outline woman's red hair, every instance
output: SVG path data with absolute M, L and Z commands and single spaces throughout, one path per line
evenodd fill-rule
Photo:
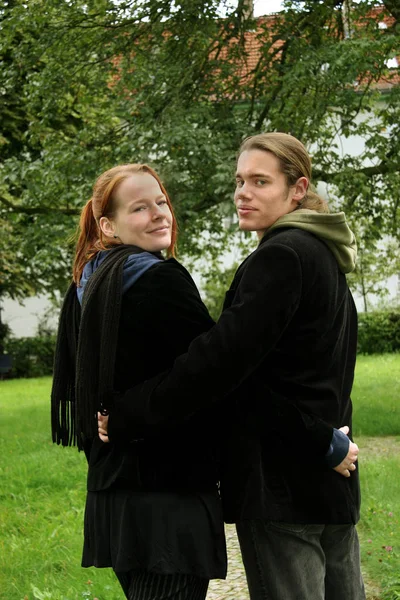
M 93 194 L 82 210 L 79 225 L 79 235 L 76 247 L 73 268 L 73 279 L 76 285 L 79 284 L 85 264 L 91 260 L 98 251 L 107 249 L 122 243 L 118 240 L 104 239 L 99 223 L 101 217 L 112 217 L 115 207 L 115 192 L 120 183 L 132 175 L 139 173 L 147 173 L 156 179 L 171 211 L 173 220 L 172 225 L 171 243 L 167 250 L 167 256 L 174 256 L 177 234 L 177 223 L 169 196 L 157 173 L 149 165 L 132 163 L 116 166 L 106 171 L 99 176 L 93 187 Z

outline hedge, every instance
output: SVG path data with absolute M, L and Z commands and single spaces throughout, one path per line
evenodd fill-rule
M 56 335 L 48 335 L 44 336 L 17 338 L 8 338 L 5 342 L 5 353 L 11 355 L 12 359 L 12 368 L 7 377 L 11 378 L 38 377 L 52 374 L 56 339 Z
M 392 353 L 400 351 L 400 311 L 375 311 L 370 313 L 359 313 L 358 318 L 358 353 L 366 354 L 385 353 Z
M 7 338 L 5 344 L 5 353 L 11 355 L 13 364 L 11 372 L 6 376 L 10 378 L 38 377 L 52 374 L 56 339 L 55 334 L 35 337 L 15 338 Z M 400 352 L 400 311 L 376 311 L 369 313 L 358 313 L 358 353 L 367 354 Z

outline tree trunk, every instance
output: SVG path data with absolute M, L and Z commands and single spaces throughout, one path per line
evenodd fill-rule
M 253 18 L 254 16 L 254 4 L 253 0 L 239 0 L 238 6 L 239 10 L 242 8 L 242 13 L 244 18 L 248 19 L 249 18 Z

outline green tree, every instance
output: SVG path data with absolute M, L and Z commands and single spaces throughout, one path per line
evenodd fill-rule
M 160 171 L 175 203 L 181 230 L 180 251 L 186 256 L 201 256 L 211 268 L 220 253 L 232 245 L 235 227 L 225 227 L 226 217 L 232 214 L 233 173 L 236 151 L 244 136 L 266 130 L 287 131 L 302 139 L 312 153 L 316 179 L 326 182 L 354 223 L 366 216 L 376 234 L 398 237 L 400 185 L 400 90 L 397 81 L 398 70 L 389 67 L 399 48 L 398 2 L 331 0 L 325 2 L 285 0 L 282 14 L 262 20 L 249 17 L 245 0 L 239 0 L 235 8 L 218 0 L 127 0 L 116 2 L 109 0 L 10 0 L 1 3 L 0 90 L 0 117 L 3 127 L 0 143 L 0 218 L 6 224 L 0 247 L 2 265 L 1 290 L 17 298 L 31 292 L 65 289 L 72 251 L 68 240 L 75 229 L 80 208 L 88 198 L 93 181 L 102 170 L 124 161 L 148 161 Z M 343 153 L 340 139 L 360 136 L 366 144 L 362 157 Z M 259 48 L 256 60 L 249 44 L 249 36 Z M 385 84 L 385 94 L 377 88 L 378 81 Z
M 379 299 L 379 308 L 382 308 L 389 294 L 387 285 L 387 281 L 391 276 L 400 274 L 400 255 L 399 240 L 391 238 L 387 238 L 383 240 L 379 238 L 373 228 L 364 222 L 357 222 L 355 231 L 358 243 L 358 256 L 356 270 L 348 276 L 348 282 L 352 290 L 362 298 L 364 312 L 369 312 L 371 308 L 375 308 Z

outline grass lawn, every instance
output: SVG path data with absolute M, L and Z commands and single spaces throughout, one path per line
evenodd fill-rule
M 86 468 L 86 458 L 74 448 L 62 448 L 51 443 L 49 407 L 50 378 L 0 381 L 0 406 L 2 417 L 0 431 L 1 475 L 0 502 L 0 600 L 75 600 L 79 599 L 120 600 L 123 594 L 109 569 L 81 569 L 80 564 Z M 398 403 L 400 388 L 400 354 L 370 357 L 359 357 L 353 394 L 355 438 L 362 452 L 360 471 L 363 497 L 361 521 L 359 525 L 362 553 L 362 563 L 368 586 L 368 599 L 396 600 L 400 598 L 400 533 L 399 529 L 400 499 L 400 410 Z
M 81 599 L 120 600 L 122 596 L 119 586 L 109 569 L 84 569 L 80 567 L 85 489 L 85 480 L 87 468 L 85 456 L 74 448 L 63 448 L 52 444 L 50 430 L 49 395 L 51 382 L 49 378 L 14 380 L 0 382 L 2 425 L 0 429 L 0 451 L 2 458 L 0 470 L 2 485 L 0 491 L 0 600 L 72 600 Z
M 374 356 L 358 356 L 357 361 L 356 373 L 352 395 L 354 407 L 353 425 L 355 437 L 364 436 L 400 436 L 400 410 L 399 406 L 400 392 L 400 353 Z

